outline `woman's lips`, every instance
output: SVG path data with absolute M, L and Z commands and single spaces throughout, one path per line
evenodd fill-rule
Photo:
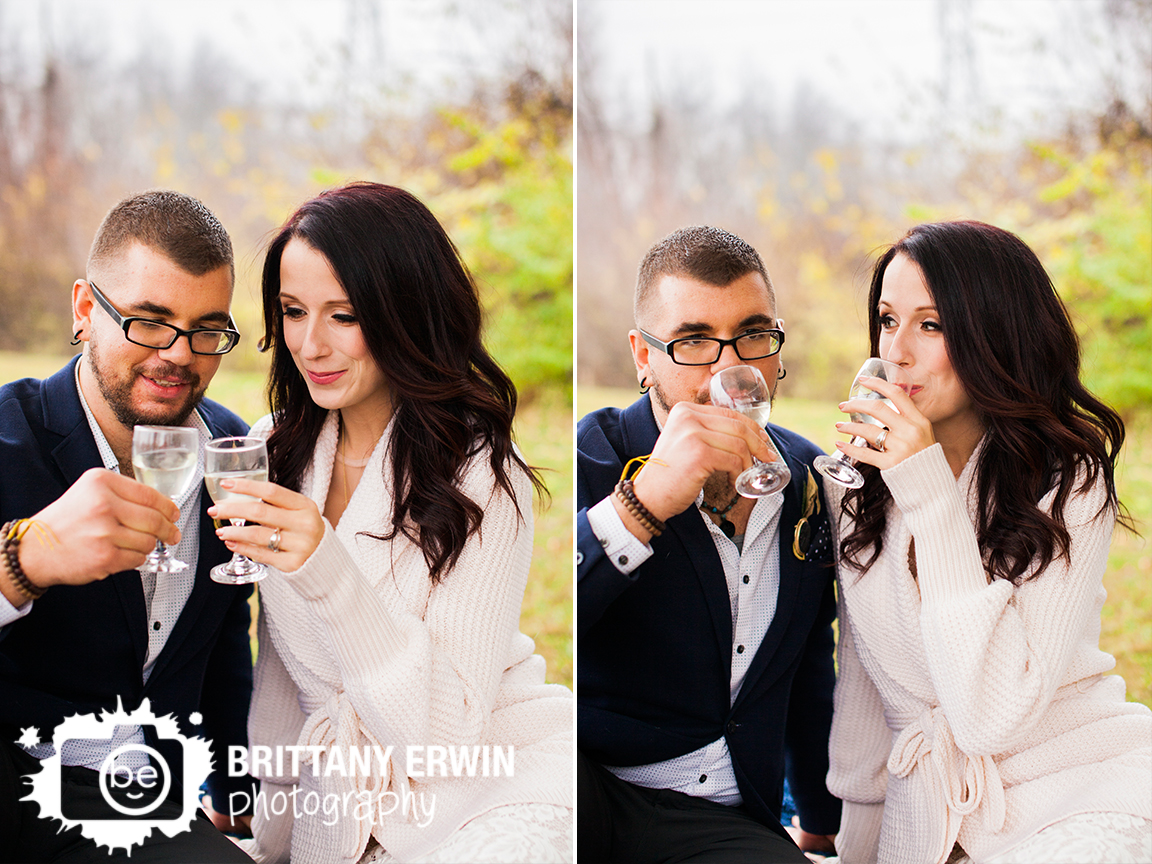
M 318 385 L 328 385 L 334 383 L 344 374 L 346 370 L 324 373 L 308 370 L 306 374 L 311 381 Z
M 909 391 L 909 396 L 915 396 L 924 389 L 922 385 L 912 385 Z

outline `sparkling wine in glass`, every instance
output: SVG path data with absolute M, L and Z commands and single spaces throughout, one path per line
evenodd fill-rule
M 186 427 L 149 426 L 136 425 L 133 430 L 132 463 L 136 479 L 175 501 L 186 492 L 196 473 L 199 436 L 197 430 Z M 187 563 L 176 559 L 162 541 L 158 540 L 156 546 L 137 570 L 141 572 L 155 574 L 180 572 L 188 567 Z
M 761 429 L 767 425 L 771 412 L 771 394 L 760 371 L 752 366 L 740 365 L 723 369 L 712 377 L 710 384 L 711 401 L 714 405 L 731 409 L 750 417 Z M 740 474 L 735 485 L 736 491 L 744 497 L 753 498 L 766 496 L 786 486 L 791 478 L 790 470 L 783 461 L 763 463 L 753 458 L 753 466 Z
M 265 442 L 262 438 L 243 436 L 214 439 L 205 446 L 205 480 L 210 496 L 217 505 L 227 500 L 259 500 L 252 497 L 221 486 L 222 481 L 243 479 L 265 482 L 268 477 L 268 457 Z M 265 566 L 236 553 L 229 562 L 214 567 L 210 572 L 211 578 L 216 582 L 235 585 L 252 583 L 264 578 L 267 572 Z M 244 524 L 244 519 L 230 519 L 231 524 L 237 527 Z
M 878 392 L 870 389 L 863 384 L 861 379 L 871 377 L 882 379 L 901 387 L 907 393 L 912 383 L 903 368 L 896 364 L 877 358 L 869 358 L 862 366 L 854 378 L 849 394 L 849 399 L 868 399 L 880 401 L 899 412 L 891 401 Z M 824 455 L 815 459 L 813 464 L 824 476 L 841 485 L 851 488 L 858 488 L 863 485 L 864 478 L 854 466 L 851 458 L 841 451 L 834 455 Z M 870 424 L 883 427 L 883 423 L 870 415 L 854 411 L 850 416 L 853 422 Z M 853 437 L 852 443 L 858 446 L 870 446 L 865 437 Z

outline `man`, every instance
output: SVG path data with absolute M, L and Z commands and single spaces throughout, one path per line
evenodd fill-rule
M 772 388 L 783 375 L 774 292 L 760 256 L 742 240 L 716 228 L 694 227 L 672 233 L 650 250 L 639 269 L 630 342 L 640 384 L 650 393 L 625 410 L 603 409 L 582 418 L 578 431 L 578 798 L 581 861 L 806 861 L 779 823 L 785 772 L 800 815 L 802 846 L 828 851 L 839 822 L 839 803 L 824 786 L 834 683 L 831 623 L 835 613 L 829 525 L 812 459 L 821 452 L 809 442 L 775 425 L 762 430 L 747 417 L 709 404 L 709 380 L 719 370 L 742 363 L 758 368 Z M 753 460 L 784 460 L 792 474 L 785 490 L 755 500 L 736 495 L 734 482 Z M 641 471 L 629 460 L 648 456 Z
M 244 421 L 203 396 L 223 357 L 239 340 L 229 315 L 234 276 L 231 241 L 216 217 L 194 198 L 161 190 L 127 198 L 110 211 L 99 228 L 87 262 L 87 276 L 72 285 L 74 330 L 84 352 L 47 380 L 23 379 L 0 389 L 0 523 L 16 523 L 0 540 L 0 782 L 0 860 L 108 861 L 108 850 L 82 836 L 79 826 L 58 834 L 59 821 L 41 818 L 36 804 L 21 800 L 30 788 L 22 777 L 39 771 L 38 759 L 52 755 L 52 731 L 67 716 L 136 709 L 147 698 L 156 717 L 174 716 L 183 736 L 200 735 L 213 741 L 215 769 L 208 782 L 215 801 L 244 786 L 245 778 L 227 778 L 226 746 L 246 743 L 246 718 L 251 689 L 248 598 L 252 589 L 211 582 L 209 570 L 229 557 L 205 512 L 201 465 L 188 492 L 176 503 L 132 478 L 133 425 L 184 425 L 198 430 L 201 445 L 212 437 L 245 434 Z M 61 806 L 69 817 L 119 818 L 101 798 L 100 767 L 114 749 L 124 748 L 113 767 L 149 788 L 158 781 L 144 746 L 154 748 L 171 770 L 171 795 L 148 818 L 171 819 L 181 816 L 182 763 L 180 743 L 146 725 L 120 725 L 111 740 L 69 740 L 61 745 Z M 170 838 L 155 830 L 144 846 L 131 849 L 131 861 L 249 861 L 202 814 L 189 830 Z M 182 572 L 150 575 L 136 571 L 159 540 L 172 545 L 175 557 L 191 565 Z M 156 792 L 128 785 L 128 798 Z

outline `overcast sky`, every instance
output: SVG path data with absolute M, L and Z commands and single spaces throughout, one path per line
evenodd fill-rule
M 261 0 L 0 0 L 0 25 L 8 36 L 16 33 L 24 50 L 41 51 L 47 38 L 66 45 L 66 35 L 78 35 L 113 62 L 130 63 L 145 46 L 172 58 L 174 68 L 184 67 L 198 45 L 206 43 L 231 64 L 264 81 L 271 94 L 304 96 L 316 88 L 331 88 L 332 76 L 351 68 L 359 78 L 372 77 L 419 90 L 435 90 L 469 78 L 493 72 L 502 56 L 519 49 L 531 20 L 531 3 L 563 4 L 563 0 L 489 0 L 485 3 L 445 0 Z M 346 65 L 345 49 L 352 44 L 353 66 Z
M 895 124 L 910 127 L 937 119 L 947 67 L 954 106 L 1005 128 L 1032 125 L 1063 110 L 1083 107 L 1098 99 L 1101 67 L 1115 47 L 1091 14 L 1099 0 L 739 0 L 578 0 L 581 33 L 588 32 L 598 61 L 594 73 L 600 89 L 623 117 L 660 91 L 683 84 L 706 89 L 721 107 L 750 85 L 766 88 L 774 101 L 789 105 L 803 79 L 844 111 L 865 119 L 872 131 Z M 1129 86 L 1148 89 L 1138 65 L 1128 68 Z M 942 15 L 948 20 L 953 39 L 942 40 Z M 1152 32 L 1143 35 L 1146 47 L 1152 43 Z

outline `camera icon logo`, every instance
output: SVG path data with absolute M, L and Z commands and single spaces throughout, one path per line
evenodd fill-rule
M 54 755 L 41 761 L 42 771 L 28 776 L 34 788 L 25 799 L 40 805 L 39 817 L 61 820 L 64 830 L 79 825 L 82 835 L 109 849 L 122 848 L 129 853 L 156 829 L 170 837 L 191 829 L 199 803 L 199 788 L 213 768 L 211 743 L 203 738 L 183 736 L 173 716 L 156 717 L 146 699 L 133 712 L 125 712 L 119 701 L 115 712 L 104 711 L 99 715 L 75 715 L 62 721 L 53 734 Z M 95 816 L 90 809 L 83 813 L 74 812 L 74 803 L 62 794 L 60 754 L 63 745 L 70 741 L 111 747 L 98 770 L 99 788 L 108 811 Z M 153 726 L 167 756 L 154 747 L 136 740 L 124 741 L 116 736 L 117 727 L 136 727 Z M 180 760 L 177 766 L 168 764 L 174 757 Z

